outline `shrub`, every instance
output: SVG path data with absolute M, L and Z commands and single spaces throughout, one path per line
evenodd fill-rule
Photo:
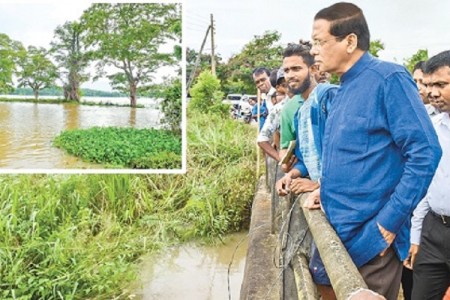
M 167 85 L 163 86 L 162 90 L 161 95 L 163 99 L 161 103 L 161 110 L 164 114 L 164 118 L 162 119 L 162 123 L 166 124 L 173 130 L 181 130 L 182 110 L 182 88 L 180 78 L 172 81 Z
M 220 81 L 216 77 L 212 75 L 210 71 L 203 71 L 199 76 L 196 84 L 192 87 L 190 91 L 192 98 L 190 102 L 190 107 L 201 112 L 205 113 L 212 112 L 213 107 L 220 104 L 224 96 L 223 92 L 220 91 Z

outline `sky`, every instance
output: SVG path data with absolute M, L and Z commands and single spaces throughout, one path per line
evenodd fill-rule
M 90 7 L 94 1 L 84 0 L 41 1 L 39 0 L 0 0 L 0 33 L 5 33 L 12 39 L 20 42 L 26 47 L 31 45 L 41 47 L 48 49 L 54 33 L 55 28 L 59 25 L 63 25 L 67 21 L 74 21 L 80 18 L 84 10 Z M 91 81 L 83 84 L 82 87 L 107 91 L 111 91 L 112 89 L 107 78 L 102 78 L 94 82 Z M 174 75 L 174 71 L 166 67 L 160 70 L 155 77 L 155 82 L 161 82 L 160 78 L 166 75 Z M 88 70 L 93 76 L 95 71 L 94 67 Z M 147 2 L 145 1 L 119 1 L 122 2 Z M 106 1 L 95 1 L 96 2 L 108 2 Z M 174 1 L 165 1 L 173 3 Z
M 253 39 L 255 35 L 261 35 L 268 30 L 281 32 L 281 43 L 284 47 L 290 42 L 296 42 L 301 38 L 310 40 L 314 16 L 319 10 L 339 1 L 319 0 L 270 0 L 186 0 L 184 29 L 186 46 L 199 51 L 207 27 L 210 21 L 210 14 L 213 14 L 216 28 L 215 43 L 215 49 L 226 61 L 234 54 L 239 53 L 245 44 Z M 450 49 L 450 1 L 429 0 L 425 1 L 409 0 L 355 0 L 349 1 L 359 6 L 363 11 L 369 26 L 372 40 L 379 39 L 384 43 L 385 49 L 379 53 L 381 59 L 399 63 L 403 63 L 405 58 L 411 57 L 419 49 L 428 49 L 430 57 L 442 51 Z M 209 38 L 203 53 L 211 53 L 211 44 Z

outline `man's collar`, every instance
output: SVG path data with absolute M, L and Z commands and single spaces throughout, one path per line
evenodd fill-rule
M 434 116 L 432 120 L 435 122 L 432 122 L 436 125 L 443 125 L 447 127 L 450 131 L 450 117 L 448 112 L 441 112 L 441 113 L 435 116 Z
M 374 60 L 373 56 L 367 51 L 359 58 L 359 59 L 347 72 L 342 75 L 340 79 L 341 83 L 352 79 L 356 77 L 366 68 L 368 64 Z

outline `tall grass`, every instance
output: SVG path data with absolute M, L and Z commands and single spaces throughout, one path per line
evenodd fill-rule
M 0 299 L 126 299 L 131 292 L 125 288 L 136 278 L 139 257 L 170 245 L 193 239 L 216 240 L 224 234 L 241 229 L 246 223 L 256 180 L 253 165 L 256 158 L 254 147 L 254 130 L 247 126 L 209 115 L 194 114 L 189 117 L 188 132 L 188 173 L 184 175 L 149 175 L 143 176 L 121 175 L 16 175 L 0 176 Z

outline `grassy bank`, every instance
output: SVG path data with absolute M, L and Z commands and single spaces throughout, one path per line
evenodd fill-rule
M 53 145 L 63 149 L 68 153 L 81 158 L 85 161 L 109 165 L 110 167 L 149 169 L 181 169 L 181 135 L 166 130 L 144 129 L 109 127 L 95 127 L 87 129 L 77 129 L 64 131 L 53 140 Z
M 188 173 L 184 175 L 150 175 L 142 176 L 118 175 L 0 176 L 0 299 L 127 299 L 131 291 L 124 290 L 136 276 L 140 256 L 177 243 L 198 238 L 213 241 L 228 232 L 237 231 L 245 224 L 248 217 L 256 179 L 254 173 L 255 150 L 254 145 L 254 128 L 216 117 L 196 114 L 189 116 L 188 133 Z

